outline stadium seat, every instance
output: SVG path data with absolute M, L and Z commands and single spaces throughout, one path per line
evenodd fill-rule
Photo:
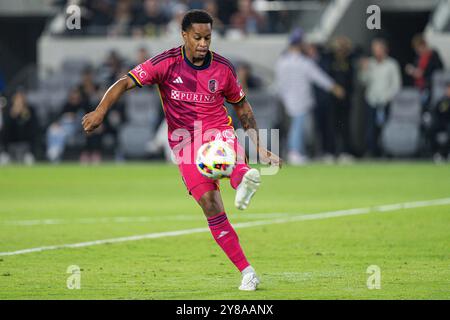
M 89 61 L 85 60 L 86 59 L 75 58 L 71 58 L 63 61 L 62 66 L 62 71 L 67 74 L 81 74 L 81 73 L 85 68 L 89 66 Z
M 152 131 L 148 125 L 138 125 L 129 123 L 121 127 L 119 134 L 119 149 L 125 157 L 137 158 L 141 158 L 147 155 L 146 147 L 148 142 L 152 139 L 153 136 Z
M 129 123 L 137 125 L 145 125 L 149 127 L 153 132 L 156 128 L 158 119 L 160 105 L 161 104 L 158 96 L 154 93 L 148 90 L 142 89 L 143 92 L 136 91 L 126 96 L 126 115 Z
M 391 105 L 389 118 L 387 123 L 383 129 L 381 139 L 382 139 L 381 143 L 384 150 L 387 154 L 394 156 L 411 156 L 418 152 L 420 137 L 421 109 L 421 100 L 420 93 L 418 90 L 411 88 L 405 88 L 395 97 Z
M 431 91 L 432 97 L 431 106 L 434 107 L 437 103 L 444 95 L 445 90 L 446 86 L 446 83 L 450 81 L 450 70 L 447 70 L 443 71 L 437 71 L 433 74 L 432 79 L 432 93 Z
M 46 92 L 49 97 L 49 104 L 48 108 L 54 113 L 59 113 L 62 109 L 65 102 L 67 101 L 68 93 L 66 90 L 62 89 L 62 90 L 57 91 L 50 94 L 50 92 Z
M 35 108 L 35 111 L 37 116 L 40 123 L 44 123 L 47 117 L 49 112 L 48 108 L 49 102 L 49 97 L 44 90 L 34 90 L 33 91 L 29 91 L 27 94 L 27 100 L 29 104 Z
M 65 75 L 60 71 L 58 71 L 47 77 L 39 82 L 39 89 L 47 90 L 51 92 L 55 92 L 63 88 L 64 88 L 66 75 Z

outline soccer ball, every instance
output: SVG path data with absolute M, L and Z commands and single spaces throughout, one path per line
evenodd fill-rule
M 213 140 L 213 141 L 203 144 L 197 152 L 196 163 L 197 168 L 202 175 L 212 179 L 219 179 L 230 176 L 236 163 L 236 154 L 234 150 L 227 142 L 220 140 Z

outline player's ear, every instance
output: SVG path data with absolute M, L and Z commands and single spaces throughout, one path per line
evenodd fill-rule
M 187 39 L 188 35 L 186 31 L 182 30 L 181 34 L 184 41 L 187 42 Z

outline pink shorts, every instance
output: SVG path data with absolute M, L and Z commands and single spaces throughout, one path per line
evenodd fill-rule
M 198 201 L 206 192 L 214 190 L 219 190 L 219 180 L 213 180 L 202 175 L 197 168 L 195 162 L 198 148 L 204 143 L 214 140 L 219 139 L 227 142 L 234 147 L 234 149 L 238 157 L 238 163 L 245 163 L 245 151 L 240 145 L 236 136 L 233 128 L 228 128 L 226 129 L 218 130 L 216 135 L 202 138 L 202 142 L 194 146 L 194 142 L 182 148 L 184 149 L 180 151 L 174 151 L 183 181 L 189 193 Z M 191 156 L 186 158 L 183 154 L 183 152 L 190 152 Z

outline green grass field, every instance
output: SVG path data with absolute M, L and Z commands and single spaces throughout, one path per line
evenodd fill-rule
M 207 232 L 73 248 L 65 248 L 11 255 L 3 253 L 26 249 L 163 232 L 207 227 L 199 207 L 187 194 L 176 167 L 160 164 L 111 165 L 84 167 L 74 165 L 0 168 L 0 299 L 450 299 L 450 204 L 428 205 L 407 209 L 391 208 L 387 211 L 308 220 L 302 219 L 237 229 L 243 248 L 263 280 L 259 291 L 248 293 L 237 290 L 241 277 Z M 247 212 L 238 212 L 233 206 L 234 193 L 227 180 L 222 181 L 222 191 L 231 224 L 268 220 L 356 208 L 446 198 L 450 197 L 450 167 L 418 163 L 380 164 L 365 163 L 348 166 L 312 165 L 298 168 L 286 167 L 276 175 L 263 177 L 263 183 Z M 67 269 L 71 264 L 81 267 L 81 290 L 70 290 L 66 288 Z M 381 289 L 368 290 L 366 282 L 368 277 L 366 270 L 372 264 L 381 268 Z

